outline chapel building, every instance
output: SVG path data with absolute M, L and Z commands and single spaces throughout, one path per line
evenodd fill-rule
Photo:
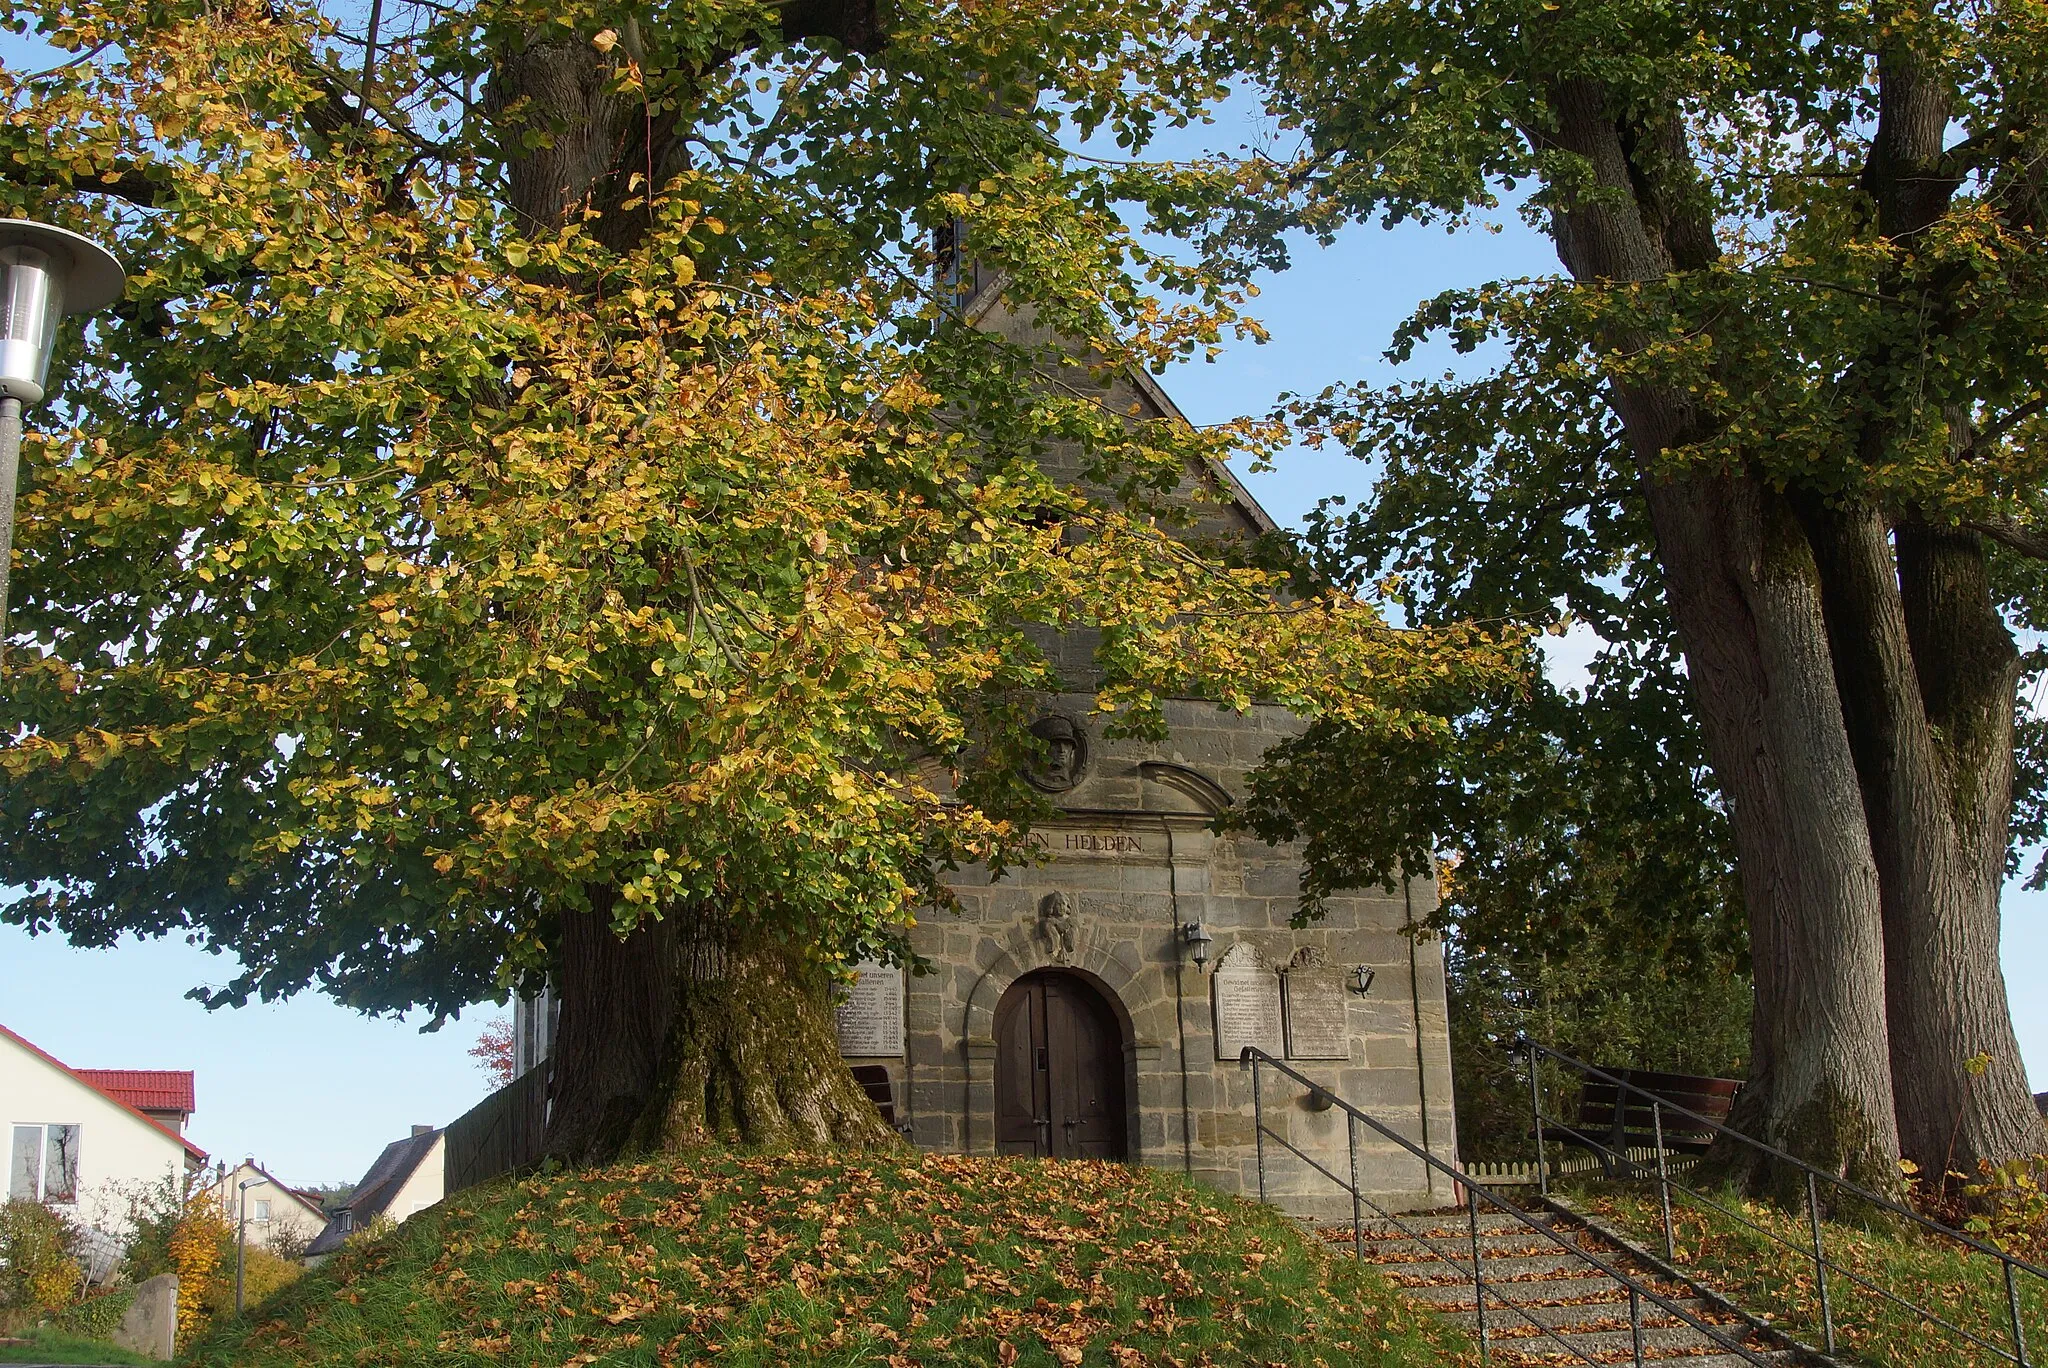
M 914 976 L 899 967 L 866 964 L 837 1012 L 841 1052 L 895 1126 L 919 1147 L 937 1151 L 1107 1159 L 1181 1170 L 1227 1191 L 1259 1191 L 1252 1074 L 1239 1063 L 1245 1045 L 1258 1046 L 1448 1164 L 1457 1161 L 1444 964 L 1440 940 L 1420 928 L 1437 905 L 1432 879 L 1332 896 L 1320 921 L 1295 929 L 1303 866 L 1300 848 L 1216 831 L 1216 819 L 1246 795 L 1246 777 L 1271 745 L 1305 725 L 1283 708 L 1262 705 L 1238 715 L 1200 698 L 1168 701 L 1169 738 L 1159 743 L 1103 737 L 1088 692 L 1049 697 L 1034 727 L 1047 761 L 1029 777 L 1060 810 L 1033 835 L 1048 859 L 995 877 L 975 866 L 948 877 L 960 911 L 926 913 L 910 931 L 911 946 L 936 972 Z M 1258 1105 L 1265 1125 L 1334 1174 L 1347 1174 L 1353 1156 L 1347 1116 L 1324 1096 L 1267 1071 Z M 1391 1210 L 1441 1206 L 1455 1195 L 1419 1158 L 1358 1126 L 1358 1185 Z M 1188 472 L 1186 494 L 1207 488 L 1194 531 L 1205 538 L 1258 536 L 1275 524 L 1226 467 Z M 1270 1139 L 1265 1148 L 1265 1192 L 1294 1212 L 1350 1218 L 1350 1197 Z M 1077 366 L 1060 383 L 1092 387 L 1115 412 L 1187 421 L 1150 376 L 1131 371 L 1106 386 Z M 545 999 L 518 1003 L 515 1034 L 521 1073 L 548 1054 L 553 1008 Z M 988 288 L 966 306 L 970 320 L 1023 342 L 1047 342 Z M 1087 682 L 1095 642 L 1090 632 L 1047 641 L 1066 679 Z M 1056 480 L 1084 484 L 1077 458 L 1054 447 L 1041 458 Z

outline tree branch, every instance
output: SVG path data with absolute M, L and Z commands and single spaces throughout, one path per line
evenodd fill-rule
M 2048 395 L 2044 395 L 2011 411 L 1976 433 L 1957 455 L 1958 460 L 1972 459 L 2015 427 L 2031 418 L 2048 411 Z
M 2016 519 L 2004 516 L 1964 521 L 1961 525 L 1963 529 L 1973 532 L 2031 559 L 2048 560 L 2048 533 L 2023 525 Z

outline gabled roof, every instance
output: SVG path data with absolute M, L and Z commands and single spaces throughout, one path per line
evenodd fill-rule
M 327 1215 L 318 1197 L 303 1190 L 290 1187 L 261 1166 L 251 1161 L 246 1160 L 226 1171 L 230 1177 L 247 1170 L 260 1177 L 315 1216 L 325 1221 Z M 224 1196 L 232 1195 L 231 1189 Z
M 194 1073 L 188 1070 L 75 1069 L 73 1073 L 104 1093 L 140 1110 L 178 1111 L 189 1115 L 195 1110 Z
M 189 1157 L 202 1163 L 208 1158 L 207 1153 L 180 1134 L 145 1114 L 129 1102 L 95 1083 L 82 1072 L 71 1068 L 5 1026 L 0 1024 L 0 1035 L 51 1067 L 71 1077 L 82 1085 L 133 1116 L 138 1121 L 163 1133 L 181 1145 Z
M 337 1214 L 307 1248 L 307 1255 L 327 1254 L 340 1247 L 350 1232 L 364 1228 L 385 1212 L 417 1168 L 432 1153 L 445 1132 L 435 1128 L 387 1145 Z
M 1207 474 L 1227 491 L 1231 505 L 1259 534 L 1277 531 L 1278 524 L 1228 465 L 1212 458 L 1204 458 Z M 1155 378 L 1137 364 L 1124 368 L 1125 375 L 1140 393 L 1164 417 L 1188 427 L 1195 426 Z M 971 325 L 983 327 L 1002 299 L 1002 278 L 992 271 L 962 307 L 961 317 Z

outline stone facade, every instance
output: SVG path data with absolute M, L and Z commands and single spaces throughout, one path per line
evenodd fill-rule
M 1041 830 L 1047 861 L 991 881 L 985 870 L 966 869 L 950 880 L 962 910 L 930 914 L 912 929 L 912 946 L 937 972 L 907 978 L 903 1055 L 850 1061 L 889 1070 L 899 1123 L 921 1147 L 951 1151 L 996 1151 L 997 1009 L 1007 990 L 1034 970 L 1072 975 L 1107 1001 L 1123 1034 L 1126 1155 L 1135 1162 L 1181 1170 L 1231 1191 L 1258 1191 L 1251 1074 L 1234 1058 L 1218 1058 L 1212 993 L 1225 958 L 1279 981 L 1284 970 L 1338 998 L 1338 1043 L 1298 1038 L 1294 1068 L 1448 1162 L 1456 1152 L 1442 955 L 1435 938 L 1406 933 L 1435 906 L 1432 883 L 1332 898 L 1325 919 L 1294 930 L 1301 866 L 1298 851 L 1213 832 L 1214 820 L 1268 745 L 1300 724 L 1278 707 L 1239 717 L 1193 699 L 1170 704 L 1171 739 L 1162 744 L 1103 740 L 1088 720 L 1089 696 L 1069 694 L 1052 709 L 1087 730 L 1090 755 L 1080 782 L 1060 796 L 1063 818 Z M 1347 1118 L 1269 1071 L 1259 1085 L 1265 1123 L 1335 1173 L 1348 1171 Z M 1452 1196 L 1414 1157 L 1360 1126 L 1357 1155 L 1361 1185 L 1399 1208 L 1442 1204 Z M 1349 1197 L 1268 1140 L 1267 1194 L 1289 1208 L 1349 1216 Z M 1179 928 L 1197 922 L 1213 937 L 1206 968 L 1196 968 Z M 1373 971 L 1364 995 L 1351 991 L 1357 965 Z

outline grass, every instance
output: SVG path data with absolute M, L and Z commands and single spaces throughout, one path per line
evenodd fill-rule
M 25 1364 L 138 1365 L 149 1364 L 154 1361 L 103 1342 L 80 1338 L 44 1328 L 27 1330 L 22 1335 L 30 1342 L 18 1345 L 0 1344 L 0 1364 Z
M 1772 1233 L 1774 1239 L 1674 1192 L 1675 1263 L 1755 1313 L 1769 1313 L 1780 1326 L 1816 1347 L 1823 1343 L 1823 1325 L 1808 1217 L 1723 1191 L 1709 1196 Z M 1823 1244 L 1829 1263 L 1917 1304 L 2010 1353 L 2010 1319 L 2001 1264 L 1951 1241 L 1931 1238 L 1876 1213 L 1865 1223 L 1831 1219 L 1823 1224 Z M 1971 1368 L 2009 1362 L 1830 1270 L 1828 1289 L 1838 1344 L 1845 1358 L 1900 1368 Z M 1654 1186 L 1604 1185 L 1560 1194 L 1574 1206 L 1607 1220 L 1654 1251 L 1662 1251 L 1662 1224 Z M 2030 1361 L 2048 1351 L 2048 1283 L 2022 1274 L 2017 1281 Z
M 1465 1339 L 1403 1303 L 1375 1271 L 1328 1255 L 1279 1213 L 1157 1171 L 1096 1162 L 1052 1162 L 904 1153 L 881 1156 L 767 1158 L 727 1155 L 500 1182 L 460 1194 L 372 1243 L 354 1247 L 193 1348 L 188 1361 L 211 1368 L 539 1365 L 671 1365 L 975 1365 L 1133 1368 L 1137 1365 L 1441 1365 L 1467 1355 Z

